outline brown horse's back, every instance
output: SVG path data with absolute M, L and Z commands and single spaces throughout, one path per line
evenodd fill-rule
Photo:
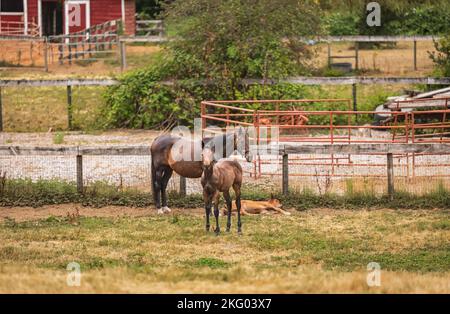
M 169 167 L 181 176 L 188 178 L 200 178 L 202 173 L 201 158 L 195 155 L 195 152 L 200 150 L 194 146 L 202 144 L 199 141 L 195 142 L 185 138 L 169 135 L 162 135 L 155 139 L 151 147 L 152 163 L 155 167 Z M 186 149 L 189 151 L 186 153 L 187 161 L 183 158 Z

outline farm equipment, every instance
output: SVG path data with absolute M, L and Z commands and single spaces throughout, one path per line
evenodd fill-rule
M 414 112 L 414 123 L 425 123 L 438 120 L 444 123 L 448 120 L 447 114 L 441 110 L 450 110 L 450 87 L 446 88 L 424 93 L 420 93 L 413 91 L 409 91 L 407 95 L 389 97 L 387 102 L 379 106 L 374 110 L 377 112 L 374 116 L 374 125 L 381 126 L 386 125 L 395 119 L 394 115 L 389 114 L 388 111 L 395 112 L 410 113 Z M 398 119 L 404 119 L 407 115 L 398 116 Z M 420 114 L 420 111 L 427 111 L 427 114 Z M 430 111 L 437 111 L 434 113 L 430 113 Z

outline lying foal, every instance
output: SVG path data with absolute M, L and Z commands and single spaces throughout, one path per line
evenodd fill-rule
M 290 215 L 292 214 L 282 209 L 282 203 L 277 199 L 275 199 L 272 194 L 271 197 L 268 201 L 263 201 L 241 200 L 241 215 L 253 215 L 264 214 L 272 212 L 279 213 L 285 215 Z M 232 213 L 237 212 L 237 209 L 234 205 L 232 208 Z M 223 211 L 224 215 L 228 215 L 228 210 L 224 208 Z
M 220 234 L 219 217 L 219 208 L 220 192 L 223 192 L 228 210 L 227 221 L 227 232 L 229 232 L 231 227 L 231 215 L 232 201 L 229 191 L 231 186 L 235 192 L 236 198 L 236 206 L 238 209 L 238 233 L 240 234 L 242 230 L 240 210 L 241 206 L 241 189 L 243 173 L 242 168 L 238 162 L 233 160 L 224 160 L 216 161 L 214 157 L 214 150 L 208 148 L 204 148 L 202 154 L 203 173 L 201 179 L 201 183 L 203 187 L 203 195 L 205 204 L 206 220 L 206 230 L 209 231 L 210 227 L 210 223 L 209 219 L 211 212 L 212 204 L 214 204 L 214 214 L 216 221 L 216 226 L 215 233 Z

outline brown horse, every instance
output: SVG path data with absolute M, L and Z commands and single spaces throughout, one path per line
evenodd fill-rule
M 240 235 L 242 231 L 241 216 L 241 189 L 243 174 L 242 168 L 238 162 L 234 160 L 224 160 L 224 159 L 217 161 L 214 157 L 214 148 L 205 147 L 202 153 L 203 160 L 202 164 L 203 168 L 203 174 L 201 179 L 201 183 L 203 187 L 203 195 L 205 204 L 206 222 L 206 230 L 209 231 L 210 227 L 210 222 L 209 220 L 211 212 L 212 204 L 214 204 L 214 214 L 216 222 L 216 227 L 215 232 L 217 236 L 220 232 L 219 219 L 219 207 L 220 193 L 223 193 L 226 203 L 228 212 L 227 219 L 227 232 L 229 232 L 231 227 L 231 220 L 232 202 L 229 190 L 231 187 L 235 191 L 238 220 L 237 224 L 238 228 L 238 232 Z
M 238 129 L 232 133 L 222 134 L 215 137 L 205 138 L 202 140 L 193 140 L 167 134 L 162 135 L 156 138 L 152 144 L 151 149 L 152 162 L 151 163 L 152 185 L 153 194 L 155 205 L 159 213 L 171 212 L 167 205 L 167 195 L 166 190 L 168 182 L 174 171 L 181 176 L 188 178 L 200 178 L 203 172 L 201 155 L 202 149 L 205 145 L 211 145 L 217 148 L 216 150 L 220 155 L 218 156 L 224 158 L 230 156 L 235 150 L 244 155 L 248 162 L 250 161 L 249 144 L 248 135 L 243 129 Z

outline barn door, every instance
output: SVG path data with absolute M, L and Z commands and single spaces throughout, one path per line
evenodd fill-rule
M 90 18 L 89 1 L 85 1 L 81 0 L 82 1 L 70 1 L 66 2 L 65 7 L 66 14 L 65 15 L 66 34 L 72 34 L 77 32 L 82 31 L 90 27 Z

